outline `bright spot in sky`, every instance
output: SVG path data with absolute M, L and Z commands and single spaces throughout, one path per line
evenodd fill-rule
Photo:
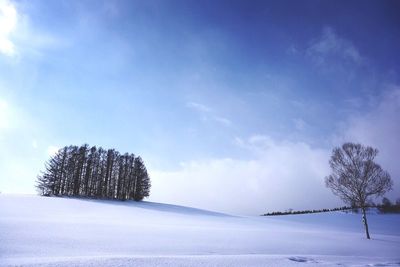
M 0 52 L 8 56 L 13 56 L 15 53 L 15 47 L 13 43 L 10 39 L 11 33 L 15 30 L 17 22 L 17 13 L 15 7 L 7 0 L 0 0 Z
M 53 156 L 58 152 L 59 148 L 55 146 L 49 146 L 47 150 L 47 152 L 49 156 Z
M 0 110 L 3 110 L 7 109 L 8 104 L 7 103 L 5 100 L 0 99 Z
M 37 140 L 33 140 L 32 142 L 32 146 L 34 149 L 38 148 L 38 145 Z

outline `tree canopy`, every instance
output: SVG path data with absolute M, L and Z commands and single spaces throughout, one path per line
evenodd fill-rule
M 48 196 L 79 196 L 125 200 L 130 199 L 138 201 L 149 196 L 151 184 L 147 170 L 141 157 L 130 153 L 121 154 L 114 149 L 106 150 L 102 148 L 85 144 L 79 147 L 77 146 L 66 146 L 60 150 L 46 162 L 45 169 L 37 178 L 37 188 L 40 194 Z

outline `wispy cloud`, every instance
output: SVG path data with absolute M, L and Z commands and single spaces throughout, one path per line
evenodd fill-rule
M 57 33 L 46 32 L 35 27 L 30 19 L 28 14 L 22 13 L 18 10 L 19 6 L 8 0 L 0 0 L 0 54 L 13 58 L 21 59 L 19 57 L 25 55 L 44 56 L 44 50 L 51 49 L 64 48 L 71 45 L 71 41 L 64 36 L 61 36 Z
M 11 39 L 11 34 L 15 31 L 17 23 L 17 12 L 15 7 L 12 3 L 7 0 L 0 0 L 0 53 L 1 53 L 7 56 L 15 56 L 16 52 L 15 46 Z
M 211 113 L 212 111 L 213 110 L 209 107 L 203 104 L 198 103 L 194 102 L 187 102 L 186 105 L 188 107 L 196 110 L 197 111 L 204 113 Z
M 345 141 L 359 142 L 363 144 L 372 146 L 378 148 L 380 151 L 378 158 L 383 168 L 388 170 L 394 180 L 394 191 L 388 194 L 397 198 L 400 193 L 400 165 L 397 156 L 400 150 L 400 144 L 399 140 L 400 132 L 400 86 L 391 85 L 381 96 L 375 98 L 375 102 L 369 110 L 362 113 L 354 114 L 345 121 L 341 127 L 340 132 L 336 138 L 336 143 L 341 143 Z
M 314 60 L 318 64 L 322 64 L 326 63 L 327 58 L 334 57 L 339 57 L 353 63 L 358 64 L 362 64 L 364 60 L 360 54 L 358 50 L 351 41 L 345 39 L 336 34 L 336 33 L 333 29 L 329 27 L 325 27 L 323 30 L 322 35 L 312 41 L 310 45 L 307 49 L 306 54 Z
M 296 130 L 301 131 L 305 129 L 307 125 L 307 124 L 303 119 L 299 118 L 295 118 L 294 120 L 293 118 L 294 127 L 295 125 Z
M 230 126 L 232 123 L 229 119 L 222 117 L 214 116 L 213 118 L 215 121 L 220 123 L 226 126 Z
M 116 3 L 117 2 L 111 1 L 104 1 L 103 4 L 103 8 L 104 12 L 112 17 L 114 17 L 118 16 L 120 12 L 119 8 Z
M 200 103 L 194 102 L 187 102 L 186 105 L 187 107 L 192 109 L 199 113 L 201 116 L 202 120 L 207 121 L 211 120 L 224 125 L 226 126 L 230 126 L 232 124 L 231 120 L 228 119 L 224 117 L 217 115 L 215 111 L 210 107 L 206 105 Z
M 289 46 L 286 51 L 286 54 L 291 55 L 295 55 L 299 54 L 299 50 L 296 46 L 292 44 L 292 45 Z
M 264 152 L 267 150 L 275 143 L 273 139 L 269 136 L 261 134 L 254 134 L 249 137 L 249 138 L 245 139 L 238 137 L 235 138 L 235 144 L 240 147 L 257 153 L 260 152 Z

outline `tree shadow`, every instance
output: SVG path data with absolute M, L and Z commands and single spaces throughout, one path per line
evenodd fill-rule
M 61 197 L 63 198 L 73 199 L 77 200 L 103 204 L 110 205 L 130 207 L 138 208 L 163 212 L 179 214 L 185 215 L 200 216 L 228 217 L 238 217 L 233 215 L 212 211 L 196 208 L 170 204 L 154 202 L 146 201 L 123 200 L 111 199 L 102 199 L 82 197 L 65 197 Z

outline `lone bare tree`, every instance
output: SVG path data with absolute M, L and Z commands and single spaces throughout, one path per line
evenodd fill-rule
M 325 178 L 326 186 L 332 190 L 334 194 L 338 196 L 346 203 L 350 205 L 354 205 L 362 209 L 362 216 L 367 238 L 370 239 L 367 220 L 365 211 L 367 204 L 371 199 L 370 198 L 384 195 L 388 191 L 392 189 L 393 182 L 388 172 L 384 171 L 374 160 L 379 151 L 371 147 L 366 147 L 360 144 L 346 143 L 340 147 L 334 148 L 331 158 L 329 162 L 332 170 L 332 174 Z

